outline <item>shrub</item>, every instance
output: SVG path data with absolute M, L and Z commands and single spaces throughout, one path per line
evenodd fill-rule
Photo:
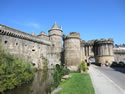
M 53 88 L 55 88 L 60 84 L 62 76 L 69 74 L 70 72 L 67 68 L 61 65 L 56 65 L 54 69 L 54 73 L 53 78 L 54 79 Z
M 13 56 L 8 53 L 6 53 L 3 51 L 2 50 L 0 46 L 0 92 L 2 92 L 8 89 L 11 89 L 16 87 L 17 86 L 22 85 L 20 84 L 25 83 L 33 79 L 34 74 L 34 70 L 31 64 L 27 62 L 22 59 L 17 58 Z
M 79 72 L 82 71 L 87 72 L 88 68 L 84 61 L 82 61 L 80 66 L 79 67 Z

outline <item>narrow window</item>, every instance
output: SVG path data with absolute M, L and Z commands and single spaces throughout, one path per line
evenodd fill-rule
M 33 63 L 31 64 L 34 66 L 37 64 Z
M 7 44 L 8 41 L 3 42 L 6 44 Z
M 35 51 L 35 49 L 32 49 L 32 51 Z

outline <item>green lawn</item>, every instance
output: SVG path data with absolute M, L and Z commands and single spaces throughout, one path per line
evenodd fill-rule
M 85 74 L 77 73 L 72 73 L 72 77 L 65 81 L 61 83 L 62 90 L 57 94 L 95 94 L 95 92 L 90 78 L 89 74 L 85 73 L 87 74 L 83 73 Z

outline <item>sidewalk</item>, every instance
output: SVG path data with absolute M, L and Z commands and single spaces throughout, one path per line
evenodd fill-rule
M 122 89 L 116 84 L 106 76 L 98 70 L 95 68 L 94 69 L 95 65 L 94 67 L 93 65 L 89 67 L 89 73 L 91 77 L 92 81 L 96 94 L 125 94 L 125 91 Z

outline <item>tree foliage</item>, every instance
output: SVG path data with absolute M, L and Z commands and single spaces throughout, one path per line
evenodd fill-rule
M 81 71 L 81 70 L 85 72 L 87 72 L 88 68 L 85 62 L 83 61 L 82 61 L 80 66 L 79 67 L 79 71 Z
M 69 69 L 68 69 L 65 67 L 61 65 L 56 65 L 54 69 L 54 73 L 53 78 L 54 79 L 53 88 L 55 88 L 60 84 L 62 76 L 66 75 L 70 73 Z
M 22 59 L 17 58 L 13 56 L 8 53 L 4 52 L 1 47 L 0 45 L 0 92 L 2 92 L 8 89 L 11 89 L 16 87 L 17 86 L 22 85 L 20 84 L 25 83 L 33 79 L 34 74 L 34 70 L 31 64 L 27 62 Z

